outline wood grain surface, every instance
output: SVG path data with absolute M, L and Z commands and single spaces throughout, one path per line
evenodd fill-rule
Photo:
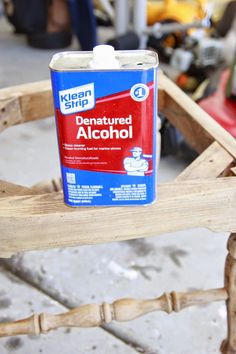
M 58 192 L 48 194 L 17 196 L 11 196 L 0 199 L 0 219 L 1 231 L 0 235 L 1 251 L 6 252 L 15 252 L 33 249 L 42 249 L 46 248 L 99 243 L 117 241 L 152 236 L 169 232 L 197 227 L 205 227 L 215 231 L 236 232 L 236 220 L 235 216 L 236 204 L 236 184 L 235 177 L 219 178 L 220 179 L 195 180 L 180 182 L 165 183 L 158 186 L 158 199 L 156 203 L 147 207 L 85 208 L 72 208 L 64 205 L 62 193 Z
M 178 181 L 191 179 L 208 178 L 217 177 L 229 169 L 231 165 L 235 159 L 221 146 L 216 142 L 214 142 L 204 151 L 181 173 L 180 173 L 176 179 Z

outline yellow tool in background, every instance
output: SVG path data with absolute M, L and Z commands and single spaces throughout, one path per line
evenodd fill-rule
M 165 0 L 161 1 L 147 1 L 147 11 L 148 25 L 152 25 L 157 22 L 172 21 L 185 24 L 185 23 L 189 23 L 201 20 L 207 15 L 205 11 L 207 4 L 210 2 L 206 0 L 197 0 L 188 2 L 184 1 L 172 0 Z
M 188 23 L 193 22 L 197 20 L 201 20 L 206 16 L 205 10 L 207 5 L 212 5 L 213 11 L 212 18 L 217 22 L 221 16 L 226 4 L 230 2 L 230 0 L 188 0 L 190 1 L 182 0 L 157 0 L 159 1 L 151 0 L 147 1 L 147 9 L 148 25 L 152 25 L 156 22 L 171 21 L 182 23 Z

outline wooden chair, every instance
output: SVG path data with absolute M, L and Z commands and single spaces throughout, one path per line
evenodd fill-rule
M 223 288 L 183 293 L 166 293 L 156 299 L 120 299 L 111 304 L 105 303 L 101 305 L 92 304 L 81 306 L 66 313 L 55 315 L 43 314 L 35 315 L 20 321 L 0 324 L 0 336 L 10 336 L 22 334 L 34 334 L 45 333 L 53 329 L 64 326 L 74 327 L 93 327 L 114 321 L 128 321 L 153 311 L 177 312 L 187 307 L 214 301 L 225 300 L 227 305 L 228 319 L 228 337 L 221 345 L 221 352 L 225 354 L 236 354 L 236 183 L 235 174 L 236 143 L 234 139 L 164 75 L 160 73 L 159 84 L 159 109 L 182 133 L 187 141 L 200 153 L 199 157 L 178 176 L 173 182 L 160 184 L 158 188 L 158 201 L 149 207 L 81 208 L 70 208 L 64 205 L 59 179 L 45 182 L 31 188 L 27 188 L 4 181 L 0 181 L 0 257 L 8 257 L 17 252 L 58 247 L 81 245 L 132 239 L 198 227 L 204 227 L 216 232 L 229 232 L 228 251 L 225 267 L 225 279 Z M 53 115 L 50 81 L 44 81 L 0 90 L 0 131 L 16 124 L 39 119 Z M 70 224 L 70 233 L 66 232 Z

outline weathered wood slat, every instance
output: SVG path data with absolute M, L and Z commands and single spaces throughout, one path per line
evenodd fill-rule
M 205 150 L 212 142 L 216 141 L 226 149 L 232 156 L 236 158 L 236 146 L 235 139 L 205 112 L 189 97 L 169 79 L 165 75 L 161 74 L 160 77 L 161 87 L 165 93 L 163 109 L 163 112 L 171 123 L 180 130 L 190 144 L 196 151 L 201 152 Z
M 220 176 L 222 173 L 224 171 L 230 167 L 234 160 L 234 158 L 220 145 L 216 142 L 214 142 L 198 157 L 181 173 L 180 173 L 176 179 L 178 181 L 192 179 L 211 178 Z
M 225 178 L 168 183 L 160 185 L 158 189 L 158 201 L 152 205 L 147 207 L 86 208 L 71 208 L 64 205 L 62 199 L 62 193 L 54 193 L 42 195 L 8 197 L 0 199 L 0 220 L 1 230 L 0 237 L 1 251 L 6 252 L 15 252 L 34 249 L 39 249 L 117 241 L 150 236 L 197 227 L 205 227 L 215 231 L 236 232 L 236 220 L 235 216 L 236 204 L 236 177 Z
M 18 98 L 10 98 L 4 99 L 0 94 L 0 132 L 13 125 L 19 123 L 23 120 L 22 119 L 21 111 Z
M 14 115 L 17 114 L 19 119 L 19 112 L 18 107 L 20 107 L 20 122 L 17 118 L 17 120 L 14 124 L 48 117 L 53 115 L 53 108 L 52 99 L 51 84 L 49 80 L 32 83 L 15 86 L 0 90 L 0 102 L 9 99 L 14 100 L 14 102 L 18 102 L 18 106 L 14 107 L 8 116 L 9 122 L 13 123 L 11 120 Z
M 232 167 L 234 168 L 231 168 L 231 172 L 236 176 L 236 167 Z
M 26 195 L 30 195 L 34 194 L 33 190 L 30 189 L 30 188 L 12 183 L 6 181 L 0 180 L 0 198 L 2 198 L 8 196 L 14 196 L 19 195 L 21 196 Z
M 34 190 L 24 186 L 19 185 L 6 181 L 0 180 L 0 199 L 3 198 L 5 198 L 7 196 L 20 196 L 37 194 L 37 191 L 34 191 Z M 4 250 L 0 245 L 0 258 L 9 258 L 15 253 L 13 252 Z M 1 231 L 1 222 L 0 224 L 0 233 Z M 42 191 L 41 194 L 43 193 Z

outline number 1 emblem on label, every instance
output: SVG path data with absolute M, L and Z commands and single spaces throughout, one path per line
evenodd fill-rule
M 133 100 L 138 101 L 142 101 L 146 100 L 149 94 L 149 89 L 147 85 L 141 83 L 133 85 L 130 91 L 130 94 L 133 99 Z

